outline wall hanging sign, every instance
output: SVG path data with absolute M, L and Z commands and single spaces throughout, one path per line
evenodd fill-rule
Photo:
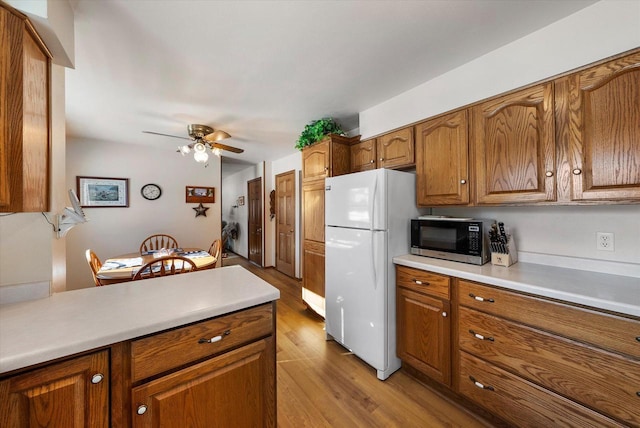
M 186 186 L 186 203 L 215 203 L 215 187 L 195 186 Z
M 239 196 L 237 199 L 237 205 L 240 206 L 244 206 L 245 202 L 245 200 L 244 196 Z
M 125 178 L 86 177 L 83 176 L 77 176 L 77 192 L 82 207 L 129 207 L 129 194 L 128 183 L 129 179 Z

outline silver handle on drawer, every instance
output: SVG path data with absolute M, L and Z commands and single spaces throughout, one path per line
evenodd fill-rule
M 469 379 L 479 388 L 492 391 L 496 391 L 495 390 L 492 386 L 486 385 L 484 385 L 476 380 L 473 376 L 469 376 Z
M 473 335 L 475 337 L 480 340 L 483 340 L 494 341 L 494 338 L 492 337 L 486 337 L 480 334 L 479 334 L 472 330 L 469 330 L 469 333 Z
M 416 279 L 412 279 L 415 284 L 420 285 L 427 285 L 427 286 L 431 284 L 428 282 L 424 282 L 420 280 Z
M 222 335 L 220 335 L 210 338 L 211 339 L 203 338 L 199 339 L 198 343 L 200 344 L 207 343 L 214 343 L 220 341 L 225 336 L 229 335 L 231 332 L 230 330 L 226 330 Z
M 137 414 L 139 415 L 143 415 L 147 410 L 147 406 L 145 405 L 139 405 L 137 409 Z
M 97 384 L 101 382 L 104 378 L 104 375 L 101 373 L 97 373 L 92 376 L 91 381 L 93 384 Z
M 487 299 L 480 296 L 477 296 L 472 293 L 469 293 L 469 297 L 479 301 L 485 301 L 490 303 L 494 303 L 496 301 L 492 298 L 489 298 Z

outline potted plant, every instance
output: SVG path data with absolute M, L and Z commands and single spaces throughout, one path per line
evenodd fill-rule
M 340 127 L 333 118 L 324 118 L 313 121 L 307 125 L 306 125 L 304 129 L 296 143 L 295 148 L 302 150 L 303 148 L 321 140 L 328 135 L 331 134 L 345 135 L 344 131 Z

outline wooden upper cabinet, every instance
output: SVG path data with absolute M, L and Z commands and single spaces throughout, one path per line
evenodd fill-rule
M 640 51 L 632 54 L 568 76 L 558 81 L 557 98 L 563 102 L 563 109 L 559 112 L 561 127 L 560 142 L 568 160 L 567 171 L 567 192 L 572 201 L 625 200 L 640 200 Z
M 417 205 L 422 206 L 453 205 L 465 205 L 469 203 L 468 128 L 467 109 L 421 123 L 416 126 L 416 167 Z
M 50 54 L 26 17 L 11 9 L 0 4 L 0 212 L 33 212 L 49 210 L 49 104 Z
M 351 146 L 350 148 L 351 172 L 357 172 L 376 169 L 377 168 L 376 155 L 376 139 L 364 140 Z
M 350 146 L 360 138 L 358 137 L 345 137 L 334 134 L 331 134 L 320 141 L 304 148 L 302 151 L 302 166 L 303 180 L 323 179 L 327 177 L 342 175 L 350 172 Z
M 392 132 L 388 133 L 377 138 L 377 155 L 378 159 L 377 168 L 395 168 L 410 167 L 415 164 L 414 136 L 413 131 L 413 127 L 408 127 Z
M 510 204 L 551 201 L 556 200 L 555 163 L 555 138 L 553 82 L 543 84 L 506 95 L 475 106 L 472 110 L 471 142 L 473 149 L 476 174 L 476 203 L 481 204 Z

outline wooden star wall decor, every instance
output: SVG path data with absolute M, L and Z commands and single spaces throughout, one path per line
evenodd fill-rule
M 193 207 L 193 210 L 197 211 L 195 217 L 201 216 L 201 215 L 206 217 L 206 211 L 210 208 L 208 207 L 204 207 L 202 203 L 200 203 L 198 207 Z

